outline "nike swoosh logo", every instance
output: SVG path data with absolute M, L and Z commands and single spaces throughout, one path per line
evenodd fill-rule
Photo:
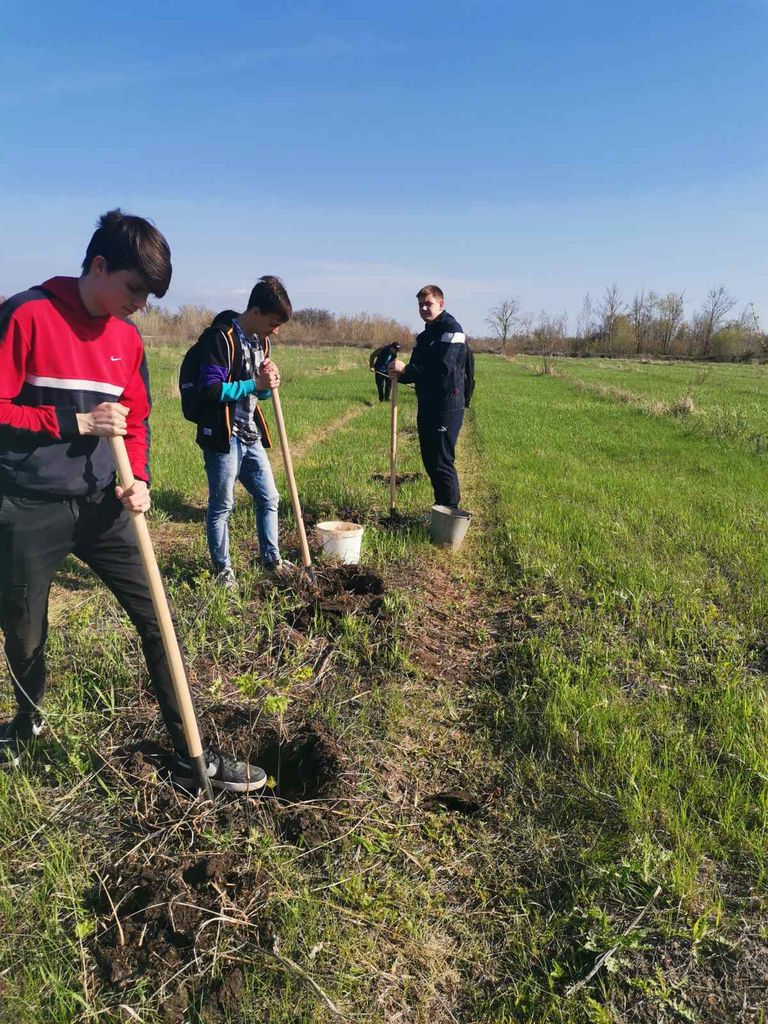
M 110 356 L 110 360 L 113 361 L 122 361 L 122 358 L 124 357 L 120 357 Z

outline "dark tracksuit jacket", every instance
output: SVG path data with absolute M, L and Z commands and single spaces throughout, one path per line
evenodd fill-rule
M 114 495 L 115 465 L 107 437 L 80 436 L 76 416 L 103 402 L 118 401 L 128 407 L 126 446 L 134 477 L 149 483 L 149 415 L 151 403 L 143 344 L 135 324 L 117 317 L 91 317 L 82 301 L 77 278 L 55 277 L 0 304 L 0 620 L 5 636 L 5 650 L 13 673 L 16 701 L 22 710 L 32 710 L 42 699 L 46 681 L 44 652 L 49 585 L 59 564 L 71 552 L 92 567 L 117 597 L 139 631 L 154 688 L 175 749 L 184 752 L 186 747 L 168 666 L 133 532 L 129 514 Z
M 466 400 L 465 391 L 465 378 L 467 354 L 466 340 L 462 327 L 452 315 L 443 310 L 417 337 L 410 361 L 400 379 L 404 383 L 415 383 L 418 405 L 417 423 L 423 463 L 432 483 L 436 503 L 458 508 L 460 498 L 459 480 L 455 469 L 455 446 L 463 421 Z

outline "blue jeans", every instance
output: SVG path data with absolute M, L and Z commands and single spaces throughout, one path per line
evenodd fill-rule
M 217 572 L 230 567 L 228 522 L 234 506 L 235 483 L 238 479 L 252 498 L 261 561 L 266 567 L 280 561 L 278 541 L 278 516 L 279 494 L 276 488 L 268 456 L 260 440 L 250 445 L 245 444 L 234 434 L 231 439 L 229 452 L 222 453 L 209 449 L 203 449 L 209 494 L 206 522 L 207 541 L 214 568 Z

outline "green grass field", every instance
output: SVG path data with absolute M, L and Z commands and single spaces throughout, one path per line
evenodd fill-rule
M 766 425 L 763 368 L 555 360 L 555 375 L 541 374 L 539 360 L 477 356 L 477 390 L 459 444 L 464 503 L 476 517 L 460 554 L 434 550 L 427 541 L 430 488 L 423 474 L 400 486 L 397 522 L 388 520 L 388 407 L 378 403 L 365 352 L 349 349 L 278 349 L 286 421 L 307 522 L 339 515 L 365 524 L 364 567 L 381 576 L 384 592 L 308 595 L 301 585 L 277 587 L 251 567 L 255 552 L 250 508 L 242 495 L 233 518 L 233 548 L 242 591 L 234 601 L 212 586 L 203 537 L 205 482 L 193 427 L 180 418 L 174 384 L 180 352 L 152 349 L 154 512 L 150 520 L 168 587 L 176 605 L 203 725 L 226 735 L 236 720 L 285 774 L 280 795 L 204 811 L 178 795 L 135 752 L 138 741 L 163 741 L 136 639 L 111 600 L 76 563 L 68 563 L 54 592 L 48 712 L 53 734 L 36 761 L 0 778 L 0 1022 L 90 1021 L 451 1022 L 598 1024 L 633 1022 L 764 1022 L 767 1018 L 766 825 L 768 821 L 768 484 L 759 436 Z M 399 473 L 420 473 L 414 395 L 401 388 Z M 277 451 L 286 552 L 296 558 L 296 536 Z M 684 418 L 643 406 L 642 401 L 671 402 L 690 393 L 696 410 Z M 304 772 L 301 793 L 284 781 L 293 769 Z M 306 771 L 310 735 L 321 754 Z

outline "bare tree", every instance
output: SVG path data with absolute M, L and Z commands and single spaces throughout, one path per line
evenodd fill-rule
M 655 314 L 654 331 L 660 353 L 665 355 L 669 354 L 672 344 L 678 334 L 683 323 L 684 311 L 684 292 L 670 292 L 663 296 L 658 296 L 652 292 L 650 297 L 652 301 Z
M 611 286 L 606 288 L 604 295 L 597 310 L 600 320 L 600 330 L 604 352 L 610 352 L 618 318 L 626 312 L 627 308 L 618 285 L 614 282 Z
M 486 323 L 490 326 L 494 336 L 501 342 L 502 352 L 506 349 L 507 344 L 514 334 L 514 327 L 518 320 L 520 311 L 520 304 L 518 298 L 509 298 L 490 310 Z
M 519 328 L 515 335 L 519 338 L 521 350 L 531 345 L 533 338 L 533 328 L 534 316 L 530 313 L 526 313 L 519 316 Z
M 577 316 L 576 327 L 577 336 L 586 340 L 594 334 L 596 330 L 595 317 L 595 312 L 592 299 L 588 291 L 584 297 L 582 304 L 581 310 Z
M 705 359 L 710 355 L 713 337 L 723 323 L 726 316 L 736 304 L 736 300 L 722 285 L 717 288 L 711 288 L 703 305 L 696 319 L 697 332 L 699 336 L 701 354 Z
M 744 308 L 738 322 L 741 332 L 747 337 L 756 339 L 761 337 L 761 333 L 759 318 L 755 310 L 754 303 L 749 301 Z
M 567 329 L 567 313 L 557 316 L 551 316 L 545 311 L 541 311 L 537 325 L 533 333 L 539 349 L 547 354 L 551 354 L 555 351 L 562 351 Z
M 642 289 L 633 299 L 629 312 L 629 317 L 634 335 L 636 355 L 648 351 L 653 321 L 653 292 L 648 295 Z

